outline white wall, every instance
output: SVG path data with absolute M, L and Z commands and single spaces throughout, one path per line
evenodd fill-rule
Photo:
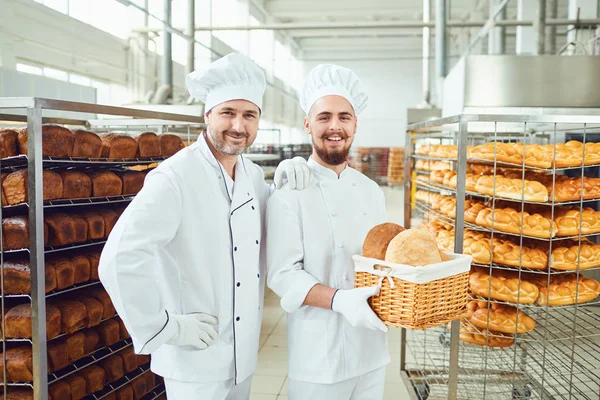
M 422 60 L 375 60 L 373 61 L 340 61 L 335 63 L 353 70 L 367 87 L 369 96 L 369 104 L 367 108 L 359 117 L 359 128 L 353 147 L 403 147 L 406 127 L 407 109 L 414 107 L 422 101 Z M 305 65 L 305 73 L 309 72 L 317 63 L 310 62 Z

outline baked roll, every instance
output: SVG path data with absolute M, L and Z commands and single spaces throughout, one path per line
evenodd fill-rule
M 541 276 L 532 274 L 527 278 L 538 286 L 540 294 L 536 302 L 538 305 L 559 306 L 585 303 L 596 299 L 600 294 L 600 282 L 584 276 L 574 273 L 572 274 L 565 274 L 551 275 L 549 285 L 548 282 L 548 276 Z
M 500 348 L 513 346 L 515 340 L 511 337 L 502 336 L 501 333 L 489 331 L 486 329 L 479 329 L 467 323 L 462 322 L 461 325 L 459 338 L 463 341 L 469 343 L 481 346 L 494 347 L 498 347 Z
M 548 257 L 547 252 L 533 246 L 529 246 L 524 242 L 522 247 L 519 244 L 507 239 L 504 239 L 495 235 L 493 243 L 493 261 L 498 264 L 518 268 L 522 267 L 525 268 L 543 270 L 548 268 Z
M 21 169 L 6 176 L 2 182 L 2 190 L 8 205 L 13 205 L 28 202 L 28 173 L 27 169 Z M 43 173 L 43 200 L 53 200 L 63 198 L 63 182 L 60 175 L 54 171 L 44 170 Z
M 551 268 L 559 270 L 572 270 L 574 271 L 578 269 L 583 270 L 591 268 L 595 268 L 600 266 L 600 244 L 587 241 L 582 241 L 580 246 L 578 241 L 567 242 L 561 241 L 554 244 L 550 258 L 550 264 Z
M 469 199 L 465 199 L 465 212 L 464 217 L 464 221 L 472 224 L 476 224 L 476 220 L 479 212 L 487 207 L 485 204 L 479 201 Z
M 98 158 L 102 157 L 102 141 L 100 137 L 93 132 L 82 130 L 73 130 L 73 146 L 72 157 L 77 158 Z
M 556 235 L 558 228 L 556 223 L 549 219 L 539 214 L 530 214 L 527 212 L 520 212 L 512 208 L 497 208 L 493 209 L 488 207 L 479 211 L 475 222 L 477 225 L 503 232 L 518 234 L 541 238 L 550 238 Z
M 386 255 L 387 250 L 390 243 L 400 232 L 405 231 L 402 226 L 392 223 L 383 223 L 372 228 L 368 233 L 364 241 L 362 249 L 362 253 L 364 257 L 377 259 L 380 260 L 384 260 Z
M 473 147 L 470 153 L 470 158 L 517 164 L 522 164 L 522 148 L 511 143 L 493 142 L 483 144 Z
M 561 237 L 574 236 L 581 234 L 591 234 L 600 233 L 600 211 L 596 211 L 591 208 L 585 208 L 581 210 L 577 207 L 573 208 L 566 208 L 558 210 L 555 210 L 555 218 L 554 220 L 557 226 L 557 236 Z
M 454 145 L 439 145 L 433 147 L 428 155 L 432 157 L 443 158 L 454 158 L 454 159 L 458 157 L 458 146 Z
M 73 133 L 68 129 L 58 125 L 47 124 L 42 126 L 42 155 L 45 157 L 71 157 L 73 148 Z M 18 132 L 18 141 L 20 154 L 28 155 L 28 136 L 27 127 Z
M 538 286 L 528 280 L 522 278 L 519 282 L 519 275 L 515 272 L 494 270 L 491 277 L 488 270 L 474 267 L 472 270 L 469 281 L 470 289 L 473 294 L 489 299 L 504 301 L 511 303 L 528 304 L 532 304 L 536 302 L 540 293 Z
M 493 196 L 497 196 L 511 199 L 535 202 L 547 202 L 549 198 L 548 189 L 538 181 L 532 181 L 506 178 L 499 176 L 480 176 L 477 180 L 475 191 L 482 194 Z
M 532 331 L 535 327 L 535 321 L 524 313 L 511 306 L 495 303 L 491 303 L 484 301 L 471 301 L 467 306 L 467 317 L 474 326 L 481 329 L 490 329 L 490 330 L 508 334 L 525 333 Z
M 596 199 L 600 198 L 600 178 L 594 178 L 584 177 L 583 183 L 581 177 L 571 178 L 564 177 L 555 180 L 553 189 L 553 182 L 550 180 L 545 181 L 548 192 L 552 194 L 556 202 L 569 201 L 576 201 L 582 198 L 585 200 Z
M 432 146 L 428 145 L 423 145 L 415 149 L 415 154 L 424 155 L 429 155 Z

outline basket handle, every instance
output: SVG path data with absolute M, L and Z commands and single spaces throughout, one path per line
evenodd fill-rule
M 376 275 L 380 276 L 378 284 L 379 288 L 381 288 L 383 283 L 383 279 L 387 278 L 391 288 L 395 288 L 395 284 L 391 275 L 393 271 L 392 267 L 376 264 L 373 266 L 373 270 L 382 271 Z

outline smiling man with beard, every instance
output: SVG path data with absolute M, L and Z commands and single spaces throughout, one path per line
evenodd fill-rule
M 334 399 L 339 400 L 355 399 L 376 400 L 383 397 L 386 365 L 389 361 L 385 326 L 368 305 L 368 298 L 378 293 L 378 287 L 353 289 L 354 269 L 352 256 L 361 253 L 363 241 L 370 229 L 386 220 L 385 200 L 382 192 L 376 183 L 347 165 L 346 160 L 357 130 L 359 113 L 366 107 L 368 97 L 357 76 L 349 69 L 327 64 L 315 67 L 306 78 L 300 96 L 300 103 L 307 115 L 304 121 L 305 130 L 312 137 L 313 153 L 308 163 L 312 173 L 312 182 L 305 191 L 280 190 L 270 198 L 267 210 L 267 248 L 268 284 L 281 298 L 282 308 L 288 313 L 289 395 L 290 400 Z

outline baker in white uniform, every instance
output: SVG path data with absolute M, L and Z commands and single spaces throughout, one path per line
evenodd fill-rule
M 101 257 L 99 270 L 100 278 L 132 338 L 135 352 L 139 354 L 151 354 L 152 371 L 165 378 L 168 400 L 199 400 L 248 399 L 252 377 L 257 360 L 265 278 L 263 219 L 270 188 L 265 182 L 262 169 L 240 155 L 256 138 L 266 82 L 263 70 L 247 57 L 233 53 L 211 64 L 205 73 L 191 73 L 186 80 L 191 95 L 205 102 L 207 130 L 194 144 L 180 151 L 148 174 L 143 188 L 122 215 L 108 239 Z M 275 176 L 279 187 L 286 176 L 292 185 L 302 188 L 310 176 L 305 162 L 294 159 L 282 162 Z
M 386 327 L 368 305 L 367 299 L 379 292 L 377 287 L 353 289 L 354 269 L 352 256 L 361 252 L 363 242 L 370 228 L 386 220 L 384 195 L 376 183 L 346 164 L 346 160 L 357 129 L 357 116 L 367 105 L 368 96 L 357 76 L 351 70 L 334 65 L 318 65 L 307 76 L 300 94 L 300 103 L 307 115 L 304 120 L 305 130 L 312 136 L 313 152 L 308 162 L 313 180 L 305 191 L 279 190 L 270 198 L 267 210 L 267 248 L 268 286 L 281 297 L 281 305 L 288 314 L 289 384 L 289 400 L 311 399 L 344 400 L 352 399 L 377 400 L 383 397 L 386 365 L 389 361 Z

